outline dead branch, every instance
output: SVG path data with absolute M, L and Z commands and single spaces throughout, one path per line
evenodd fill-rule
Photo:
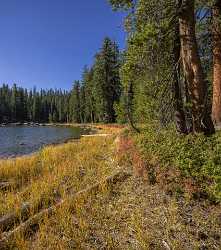
M 31 206 L 30 203 L 24 203 L 20 209 L 20 211 L 10 213 L 0 218 L 0 230 L 3 232 L 8 230 L 21 220 L 23 220 L 27 219 L 30 213 Z
M 1 190 L 4 191 L 13 186 L 15 184 L 12 182 L 0 182 L 0 192 Z
M 28 238 L 28 232 L 33 232 L 37 230 L 38 230 L 39 225 L 46 217 L 48 218 L 52 216 L 57 210 L 59 208 L 66 203 L 68 204 L 71 201 L 78 199 L 78 198 L 84 196 L 82 197 L 87 196 L 91 194 L 95 194 L 105 185 L 111 186 L 112 185 L 118 183 L 116 182 L 121 182 L 128 178 L 131 174 L 131 173 L 123 171 L 119 171 L 114 174 L 108 177 L 100 182 L 73 195 L 64 200 L 61 200 L 56 204 L 46 209 L 44 209 L 26 221 L 22 223 L 16 228 L 15 229 L 8 232 L 4 232 L 1 237 L 0 240 L 0 249 L 7 249 L 7 248 L 13 241 L 16 237 L 18 235 L 22 234 L 27 236 Z

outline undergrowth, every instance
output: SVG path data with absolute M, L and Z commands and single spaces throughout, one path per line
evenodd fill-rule
M 214 135 L 210 137 L 207 137 L 201 134 L 197 135 L 191 135 L 183 136 L 177 134 L 174 128 L 166 129 L 168 130 L 157 129 L 152 126 L 145 126 L 140 134 L 133 134 L 132 137 L 142 157 L 144 162 L 150 166 L 159 166 L 162 170 L 165 169 L 175 168 L 179 170 L 182 178 L 188 180 L 190 177 L 200 188 L 200 192 L 206 196 L 211 200 L 216 202 L 221 200 L 221 135 L 219 131 Z
M 0 161 L 0 181 L 8 181 L 14 183 L 10 189 L 0 191 L 0 215 L 6 214 L 26 201 L 34 205 L 33 215 L 43 208 L 62 200 L 68 201 L 58 208 L 52 216 L 45 216 L 36 230 L 28 232 L 26 236 L 19 232 L 11 244 L 11 249 L 128 249 L 220 249 L 221 244 L 220 231 L 220 204 L 216 204 L 220 197 L 220 134 L 207 138 L 201 135 L 184 137 L 176 135 L 173 129 L 165 131 L 157 130 L 152 127 L 142 128 L 142 134 L 134 134 L 126 128 L 121 136 L 91 137 L 82 139 L 78 142 L 64 144 L 59 146 L 46 148 L 34 156 L 5 161 Z M 98 192 L 89 192 L 74 199 L 67 199 L 70 195 L 91 186 L 116 171 L 124 169 L 130 173 L 132 166 L 136 173 L 123 181 L 110 185 L 103 184 Z M 194 191 L 208 193 L 208 198 L 216 202 L 211 204 L 207 199 L 200 202 L 193 200 L 183 199 L 185 186 Z M 113 133 L 117 128 L 98 126 L 105 133 Z M 169 186 L 175 190 L 175 196 L 169 194 L 165 189 Z

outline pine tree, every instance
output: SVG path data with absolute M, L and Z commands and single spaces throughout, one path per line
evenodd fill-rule
M 213 99 L 212 114 L 214 122 L 217 126 L 221 124 L 221 1 L 216 0 L 215 3 L 212 8 L 213 25 L 212 29 L 213 41 L 213 66 L 214 64 L 213 71 Z
M 198 49 L 195 30 L 195 0 L 186 0 L 182 1 L 179 19 L 180 27 L 181 46 L 183 66 L 185 75 L 187 81 L 187 85 L 191 100 L 192 108 L 192 112 L 193 132 L 205 132 L 209 134 L 213 133 L 214 129 L 212 121 L 209 113 L 207 109 L 207 98 L 206 94 L 207 92 L 207 88 L 205 80 L 202 66 L 199 54 Z
M 191 0 L 168 0 L 150 1 L 140 0 L 136 1 L 118 0 L 110 0 L 110 2 L 115 9 L 122 8 L 130 10 L 129 17 L 130 22 L 128 43 L 128 47 L 126 51 L 126 58 L 121 71 L 121 79 L 126 93 L 133 84 L 134 97 L 131 103 L 134 116 L 138 122 L 143 122 L 149 120 L 154 121 L 158 120 L 160 124 L 164 126 L 174 118 L 179 132 L 186 133 L 186 125 L 187 108 L 183 109 L 185 104 L 191 115 L 191 122 L 193 126 L 192 132 L 203 132 L 207 134 L 213 133 L 214 129 L 210 114 L 208 93 L 204 70 L 201 61 L 203 54 L 200 50 L 203 46 L 202 38 L 200 41 L 200 48 L 196 36 L 196 21 L 198 21 L 195 16 L 195 1 Z M 198 1 L 198 7 L 207 3 Z M 180 66 L 180 55 L 182 55 L 182 65 Z M 182 54 L 179 53 L 179 46 L 181 45 Z M 177 22 L 179 16 L 179 23 Z M 205 44 L 203 49 L 205 50 Z
M 102 48 L 96 56 L 95 63 L 93 69 L 93 89 L 92 93 L 94 97 L 95 103 L 95 111 L 96 121 L 102 122 L 106 122 L 110 123 L 115 121 L 116 116 L 115 118 L 114 102 L 119 100 L 121 93 L 121 86 L 119 74 L 120 65 L 119 60 L 119 51 L 115 43 L 110 40 L 109 38 L 105 38 L 103 44 Z
M 73 85 L 72 91 L 71 92 L 70 103 L 69 105 L 71 106 L 70 113 L 71 121 L 75 123 L 79 123 L 81 122 L 80 111 L 80 83 L 79 81 L 75 81 Z
M 90 69 L 86 67 L 84 67 L 82 78 L 82 85 L 84 89 L 85 99 L 84 111 L 85 121 L 88 122 L 95 122 L 95 102 L 93 92 L 93 75 L 94 73 L 93 68 Z
M 114 104 L 119 102 L 121 94 L 121 86 L 119 74 L 120 62 L 119 56 L 120 54 L 116 43 L 107 38 L 103 42 L 103 48 L 97 53 L 95 61 L 91 68 L 85 67 L 83 73 L 81 81 L 75 81 L 71 91 L 54 90 L 52 89 L 47 90 L 41 89 L 39 92 L 34 86 L 33 90 L 28 91 L 14 84 L 11 89 L 6 85 L 0 86 L 0 96 L 1 100 L 0 107 L 0 122 L 22 122 L 26 121 L 31 122 L 73 122 L 77 123 L 90 122 L 113 122 L 116 120 L 116 116 L 114 108 Z

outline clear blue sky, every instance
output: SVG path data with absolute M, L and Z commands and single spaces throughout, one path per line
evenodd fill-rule
M 117 41 L 120 47 L 123 48 L 125 43 L 125 35 L 123 31 L 123 17 L 121 13 L 114 13 L 106 0 L 6 0 L 1 2 L 0 13 L 0 85 L 3 83 L 9 83 L 10 85 L 14 82 L 23 87 L 31 88 L 35 85 L 38 88 L 48 88 L 53 87 L 67 89 L 71 87 L 73 80 L 78 80 L 81 76 L 83 66 L 92 64 L 94 53 L 101 47 L 103 37 L 108 36 Z

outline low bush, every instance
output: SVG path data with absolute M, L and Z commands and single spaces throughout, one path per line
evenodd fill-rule
M 182 176 L 186 178 L 191 177 L 200 186 L 202 191 L 208 194 L 210 198 L 217 201 L 221 201 L 221 136 L 219 132 L 209 138 L 201 134 L 197 135 L 191 135 L 183 136 L 177 134 L 174 128 L 164 130 L 155 128 L 153 125 L 142 129 L 140 134 L 133 135 L 134 140 L 139 150 L 145 158 L 150 164 L 160 165 L 162 167 L 175 167 L 180 170 Z

